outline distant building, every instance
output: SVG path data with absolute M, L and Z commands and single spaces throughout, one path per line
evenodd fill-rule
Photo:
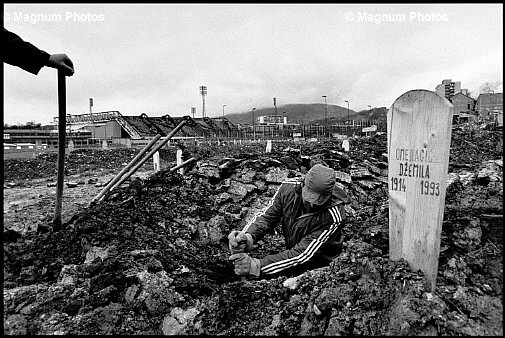
M 278 125 L 287 124 L 287 117 L 282 115 L 266 115 L 264 116 L 260 116 L 258 117 L 258 121 L 260 125 Z
M 19 144 L 17 145 L 32 143 L 39 146 L 43 145 L 46 146 L 58 146 L 58 131 L 56 128 L 52 129 L 26 129 L 8 128 L 4 128 L 3 133 L 3 140 L 8 143 Z M 66 142 L 71 139 L 75 142 L 86 143 L 89 138 L 91 138 L 91 132 L 83 130 L 66 130 Z
M 503 93 L 484 93 L 479 95 L 476 104 L 476 110 L 479 116 L 485 118 L 490 118 L 499 113 L 503 113 Z
M 453 105 L 453 112 L 454 114 L 465 113 L 475 113 L 475 100 L 472 98 L 460 92 L 451 97 L 450 100 Z
M 67 115 L 66 120 L 67 126 L 74 130 L 85 130 L 91 133 L 91 138 L 102 140 L 109 140 L 113 142 L 120 142 L 125 139 L 142 140 L 153 138 L 158 134 L 163 137 L 169 135 L 182 121 L 184 117 L 172 117 L 167 114 L 160 117 L 148 116 L 145 112 L 137 116 L 126 116 L 117 111 L 107 111 L 94 113 L 75 115 Z M 225 118 L 210 118 L 208 117 L 192 119 L 188 116 L 194 123 L 188 123 L 182 126 L 176 134 L 171 138 L 176 139 L 192 139 L 206 137 L 227 137 L 236 136 L 238 132 L 238 128 Z M 54 123 L 58 125 L 58 117 L 54 117 Z
M 441 84 L 437 85 L 435 89 L 436 91 L 439 95 L 444 97 L 449 100 L 452 96 L 460 92 L 461 92 L 461 83 L 460 81 L 454 82 L 453 83 L 451 79 L 444 79 Z

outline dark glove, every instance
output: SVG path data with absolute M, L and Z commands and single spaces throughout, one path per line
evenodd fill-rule
M 253 276 L 259 277 L 260 273 L 261 266 L 260 264 L 260 260 L 255 258 L 251 258 L 248 254 L 244 253 L 237 253 L 230 256 L 229 259 L 234 261 L 235 268 L 234 269 L 235 273 L 240 276 L 255 275 Z
M 250 252 L 253 247 L 253 239 L 251 234 L 237 231 L 233 231 L 228 235 L 229 243 L 229 248 L 232 253 Z

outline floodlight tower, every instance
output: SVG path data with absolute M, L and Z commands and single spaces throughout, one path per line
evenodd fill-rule
M 202 120 L 205 116 L 205 97 L 207 94 L 207 87 L 205 86 L 200 86 L 200 93 L 202 96 L 203 103 L 202 116 Z

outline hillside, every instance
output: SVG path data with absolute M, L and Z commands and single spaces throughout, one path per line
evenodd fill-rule
M 289 104 L 278 106 L 277 110 L 278 114 L 282 114 L 285 112 L 289 123 L 302 123 L 302 118 L 305 123 L 317 121 L 324 121 L 325 117 L 325 105 L 321 103 L 322 104 Z M 225 117 L 235 124 L 251 124 L 253 118 L 251 110 L 247 112 L 232 114 L 226 114 Z M 347 119 L 347 107 L 343 107 L 336 105 L 327 104 L 328 114 L 328 119 Z M 258 109 L 254 112 L 255 117 L 275 114 L 275 110 L 272 106 L 271 108 L 264 108 Z M 349 113 L 351 117 L 357 113 L 350 108 Z
M 357 113 L 354 117 L 354 119 L 359 120 L 375 120 L 386 119 L 388 108 L 384 107 L 377 107 L 379 108 L 375 108 L 368 110 L 363 110 Z
M 350 111 L 350 120 L 361 121 L 371 121 L 375 120 L 386 121 L 386 118 L 388 109 L 385 107 L 381 107 L 377 108 L 374 108 L 370 110 L 364 110 L 357 112 Z M 339 123 L 345 122 L 347 119 L 347 114 L 343 115 L 345 116 L 340 116 L 336 118 L 336 122 Z M 315 124 L 324 124 L 324 116 L 322 119 L 317 119 L 309 121 Z M 328 116 L 330 125 L 333 122 L 334 116 L 329 114 Z

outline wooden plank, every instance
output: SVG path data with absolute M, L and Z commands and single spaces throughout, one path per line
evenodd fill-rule
M 413 271 L 422 270 L 433 289 L 435 289 L 440 247 L 440 238 L 443 218 L 451 136 L 452 112 L 453 108 L 450 102 L 434 92 L 425 90 L 412 90 L 400 96 L 393 104 L 387 113 L 389 167 L 388 171 L 390 258 L 394 260 L 405 258 Z

